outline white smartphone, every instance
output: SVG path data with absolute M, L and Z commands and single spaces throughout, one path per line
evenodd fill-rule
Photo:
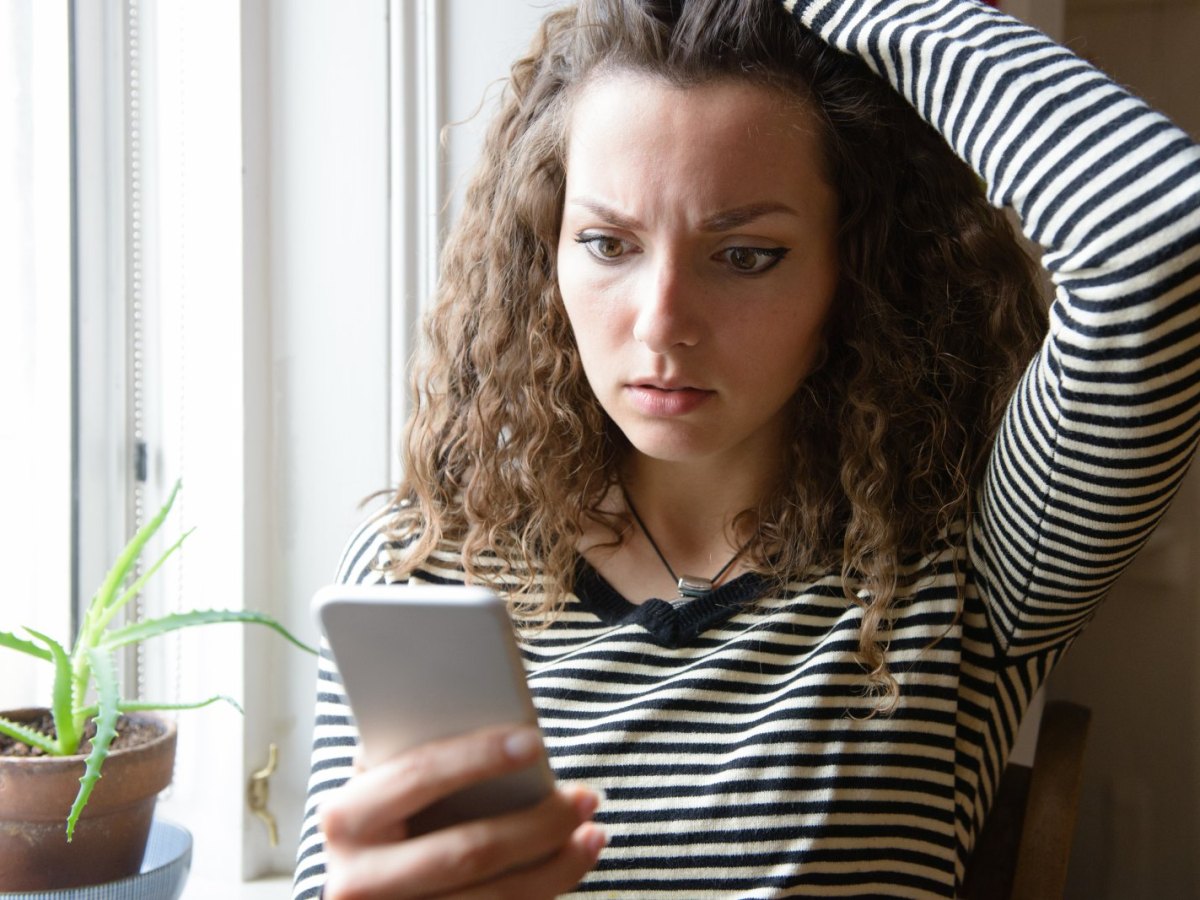
M 491 590 L 477 586 L 333 585 L 317 591 L 312 603 L 340 672 L 359 733 L 364 764 L 371 765 L 420 744 L 492 725 L 511 724 L 538 725 L 505 603 Z M 417 835 L 470 819 L 497 815 L 534 804 L 553 790 L 554 778 L 544 759 L 533 766 L 467 788 L 428 807 L 408 821 L 409 834 Z

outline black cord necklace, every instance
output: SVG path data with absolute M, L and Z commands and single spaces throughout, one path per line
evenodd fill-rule
M 672 579 L 676 581 L 679 599 L 691 599 L 701 597 L 711 592 L 725 574 L 742 555 L 749 546 L 749 541 L 742 545 L 729 560 L 711 579 L 685 574 L 681 576 L 676 573 L 655 541 L 627 494 L 622 486 L 622 491 L 628 509 Z

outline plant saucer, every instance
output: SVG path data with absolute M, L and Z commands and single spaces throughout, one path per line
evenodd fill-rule
M 141 871 L 136 875 L 103 884 L 43 891 L 0 893 L 0 900 L 179 900 L 191 865 L 192 849 L 192 837 L 189 831 L 181 826 L 156 818 L 152 824 Z

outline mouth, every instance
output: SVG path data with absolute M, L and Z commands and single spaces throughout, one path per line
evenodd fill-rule
M 715 395 L 715 391 L 679 383 L 668 383 L 653 381 L 633 382 L 626 385 L 627 394 L 635 409 L 644 415 L 655 418 L 666 418 L 685 415 L 696 410 Z
M 665 382 L 666 381 L 647 380 L 645 381 L 637 381 L 627 384 L 630 388 L 664 392 L 670 393 L 684 391 L 699 391 L 709 393 L 709 390 L 697 386 L 675 381 Z

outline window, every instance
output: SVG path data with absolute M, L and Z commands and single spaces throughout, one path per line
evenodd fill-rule
M 113 533 L 123 537 L 156 508 L 176 477 L 185 484 L 162 541 L 195 526 L 183 552 L 141 600 L 146 615 L 191 608 L 254 608 L 269 612 L 315 642 L 308 602 L 314 589 L 330 580 L 343 542 L 361 516 L 356 501 L 388 483 L 387 26 L 384 2 L 272 8 L 265 2 L 195 4 L 156 0 L 75 4 L 78 144 L 77 223 L 80 236 L 81 400 L 80 443 L 81 559 Z M 240 880 L 291 870 L 307 775 L 315 663 L 263 629 L 213 625 L 150 641 L 141 655 L 126 660 L 126 673 L 146 699 L 193 700 L 221 692 L 242 700 L 245 718 L 224 704 L 182 714 L 174 783 L 159 812 L 186 825 L 198 836 L 187 896 L 212 896 Z M 280 751 L 269 795 L 280 844 L 270 846 L 267 828 L 244 805 L 246 779 L 267 761 L 271 743 Z

